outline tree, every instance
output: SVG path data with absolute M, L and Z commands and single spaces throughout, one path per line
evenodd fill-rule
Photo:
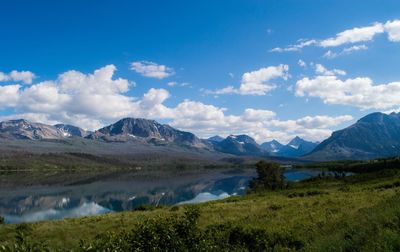
M 260 161 L 256 163 L 256 168 L 258 176 L 258 177 L 252 180 L 250 184 L 250 188 L 255 191 L 262 190 L 273 190 L 282 189 L 284 186 L 284 179 L 282 171 L 282 169 L 279 164 L 271 162 L 261 161 Z

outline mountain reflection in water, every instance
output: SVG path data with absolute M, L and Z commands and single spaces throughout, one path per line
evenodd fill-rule
M 86 216 L 131 210 L 143 204 L 162 205 L 172 205 L 193 204 L 226 198 L 235 195 L 243 195 L 251 179 L 256 175 L 254 171 L 227 172 L 223 171 L 211 171 L 203 174 L 168 176 L 164 178 L 132 176 L 128 179 L 111 181 L 98 181 L 87 184 L 63 186 L 62 185 L 50 186 L 23 187 L 0 191 L 0 215 L 5 217 L 6 223 L 13 223 L 30 222 Z M 289 169 L 284 174 L 287 179 L 293 181 L 310 178 L 319 175 L 319 171 Z

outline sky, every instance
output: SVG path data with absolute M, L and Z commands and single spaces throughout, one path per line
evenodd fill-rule
M 68 0 L 53 1 L 5 0 L 0 2 L 0 121 L 21 118 L 49 124 L 64 123 L 76 125 L 89 130 L 94 130 L 125 117 L 138 117 L 156 120 L 205 138 L 213 135 L 248 134 L 260 143 L 274 139 L 286 143 L 296 136 L 315 141 L 320 141 L 330 136 L 333 131 L 349 126 L 365 115 L 378 111 L 387 113 L 400 110 L 400 5 L 399 1 L 345 0 L 282 0 L 180 1 Z

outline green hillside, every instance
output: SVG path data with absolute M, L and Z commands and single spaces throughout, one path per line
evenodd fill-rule
M 225 251 L 296 251 L 400 251 L 400 169 L 394 166 L 387 169 L 363 173 L 346 177 L 321 177 L 301 182 L 288 184 L 286 189 L 253 193 L 243 197 L 233 197 L 220 201 L 201 204 L 194 207 L 182 206 L 162 207 L 158 208 L 144 207 L 134 211 L 58 221 L 49 221 L 30 224 L 8 225 L 0 225 L 0 244 L 4 245 L 3 251 L 25 251 L 12 248 L 24 246 L 30 250 L 47 248 L 51 251 L 55 250 L 94 251 L 124 251 L 128 250 L 167 251 L 175 248 L 179 251 L 191 250 L 196 251 L 220 250 Z

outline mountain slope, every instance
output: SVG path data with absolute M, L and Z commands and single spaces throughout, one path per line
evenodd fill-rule
M 216 136 L 211 137 L 205 140 L 212 142 L 220 142 L 224 140 L 224 138 L 218 135 L 214 135 Z
M 269 153 L 269 155 L 273 156 L 288 157 L 299 157 L 308 153 L 312 151 L 317 145 L 317 143 L 312 143 L 314 142 L 307 141 L 297 136 L 291 140 L 287 145 L 284 145 L 275 140 L 261 144 L 261 148 Z
M 128 140 L 156 143 L 154 144 L 172 143 L 190 146 L 200 148 L 208 147 L 200 139 L 190 132 L 186 132 L 175 129 L 169 125 L 161 124 L 153 120 L 150 120 L 138 118 L 124 118 L 115 123 L 100 129 L 97 131 L 89 135 L 88 138 L 97 139 L 102 139 L 108 141 L 130 141 Z
M 293 139 L 277 153 L 277 155 L 285 157 L 299 157 L 311 152 L 317 145 L 317 143 L 312 143 L 314 142 L 307 141 L 297 136 Z
M 266 151 L 272 155 L 276 155 L 284 146 L 284 145 L 275 140 L 273 140 L 269 142 L 265 142 L 260 145 L 262 149 Z
M 219 151 L 220 152 L 238 155 L 258 156 L 265 155 L 266 153 L 255 141 L 254 139 L 246 135 L 230 135 L 225 139 L 219 142 L 212 142 L 215 150 Z
M 331 136 L 316 147 L 310 154 L 305 156 L 305 158 L 313 160 L 324 160 L 347 159 L 370 159 L 380 157 L 395 156 L 400 154 L 400 114 L 393 113 L 389 115 L 383 113 L 377 112 L 368 115 L 362 118 L 352 125 L 345 129 L 334 132 Z
M 44 124 L 38 123 L 34 123 L 27 121 L 23 119 L 19 119 L 17 120 L 12 120 L 0 122 L 0 137 L 8 139 L 26 139 L 30 140 L 51 139 L 61 139 L 65 137 L 64 133 L 56 127 Z
M 79 137 L 85 137 L 91 132 L 88 132 L 78 127 L 72 125 L 64 124 L 57 124 L 53 126 L 55 127 L 61 131 L 62 131 L 64 136 L 67 137 L 72 137 L 70 136 Z

